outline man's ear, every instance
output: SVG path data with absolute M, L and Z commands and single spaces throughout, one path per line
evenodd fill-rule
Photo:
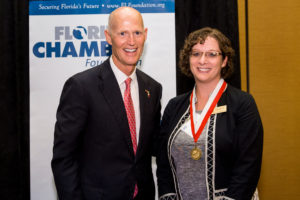
M 112 41 L 111 36 L 108 30 L 106 29 L 104 32 L 106 39 L 107 42 L 111 45 L 112 45 Z
M 145 37 L 145 42 L 147 39 L 148 28 L 146 28 L 144 29 Z

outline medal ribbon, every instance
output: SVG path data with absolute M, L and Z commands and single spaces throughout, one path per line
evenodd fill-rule
M 227 84 L 224 80 L 223 83 L 216 96 L 211 104 L 204 117 L 196 134 L 195 132 L 195 128 L 194 124 L 192 100 L 193 98 L 193 93 L 195 92 L 192 92 L 190 100 L 190 106 L 191 128 L 193 136 L 195 143 L 197 143 L 197 141 L 201 134 L 208 120 L 216 105 L 222 95 L 222 94 L 226 87 Z M 219 80 L 222 81 L 223 79 Z M 205 107 L 207 106 L 206 104 Z

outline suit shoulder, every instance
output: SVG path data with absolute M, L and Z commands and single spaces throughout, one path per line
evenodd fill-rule
M 187 93 L 182 94 L 175 97 L 169 100 L 167 107 L 174 109 L 175 108 L 181 108 L 182 106 L 185 107 L 184 105 L 188 105 L 189 101 L 189 99 L 191 92 L 187 92 Z
M 174 103 L 178 104 L 176 103 L 184 102 L 188 99 L 189 99 L 191 92 L 191 91 L 184 93 L 175 97 L 170 100 L 170 102 Z
M 173 122 L 176 123 L 186 110 L 189 106 L 189 102 L 190 92 L 188 92 L 175 97 L 170 100 L 169 101 L 164 111 L 163 119 L 162 123 L 168 123 L 168 122 L 171 117 Z
M 97 76 L 100 72 L 101 65 L 88 69 L 85 70 L 77 73 L 72 76 L 71 77 L 71 78 L 80 79 L 84 79 L 88 77 L 90 78 L 92 76 Z
M 230 96 L 231 100 L 236 101 L 245 101 L 253 99 L 252 95 L 246 92 L 232 86 L 228 84 L 227 91 L 228 95 Z
M 161 87 L 161 84 L 153 78 L 144 72 L 138 69 L 136 71 L 137 75 L 141 77 L 143 79 L 148 82 L 150 82 L 150 84 L 155 85 Z
M 109 65 L 108 59 L 101 64 L 92 68 L 88 69 L 85 70 L 77 73 L 70 77 L 69 79 L 72 79 L 80 81 L 89 81 L 87 82 L 94 81 L 96 77 L 97 78 L 103 69 L 104 67 L 108 67 Z
M 238 112 L 249 109 L 257 109 L 256 103 L 252 95 L 246 92 L 236 88 L 230 85 L 228 85 L 227 92 L 227 102 L 232 108 Z

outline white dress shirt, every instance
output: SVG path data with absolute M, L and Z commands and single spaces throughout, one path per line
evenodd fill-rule
M 122 96 L 124 102 L 124 94 L 126 87 L 125 80 L 129 77 L 132 79 L 130 86 L 132 100 L 133 102 L 135 114 L 136 127 L 136 131 L 137 145 L 139 140 L 140 120 L 140 114 L 139 95 L 139 91 L 137 78 L 136 73 L 136 67 L 135 69 L 131 75 L 129 76 L 128 76 L 119 69 L 114 63 L 112 57 L 110 57 L 110 64 L 113 72 L 116 78 L 121 91 Z

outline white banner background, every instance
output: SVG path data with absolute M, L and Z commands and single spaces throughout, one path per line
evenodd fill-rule
M 33 46 L 38 42 L 58 42 L 54 39 L 56 26 L 65 26 L 74 27 L 81 26 L 85 27 L 90 26 L 94 26 L 107 25 L 108 14 L 91 14 L 89 15 L 30 15 L 30 116 L 30 156 L 31 200 L 51 200 L 56 199 L 56 193 L 50 164 L 52 156 L 55 117 L 60 95 L 63 85 L 67 78 L 80 71 L 86 70 L 91 67 L 85 66 L 87 57 L 80 57 L 74 58 L 70 56 L 65 58 L 59 57 L 55 57 L 47 58 L 38 58 L 33 53 Z M 162 113 L 169 99 L 176 95 L 175 30 L 174 13 L 143 13 L 144 23 L 148 30 L 148 36 L 142 58 L 142 64 L 139 68 L 151 76 L 163 85 L 162 109 Z M 80 41 L 72 40 L 77 48 L 79 45 Z M 89 59 L 104 60 L 107 58 L 96 57 Z M 63 45 L 66 41 L 60 40 L 63 50 Z

